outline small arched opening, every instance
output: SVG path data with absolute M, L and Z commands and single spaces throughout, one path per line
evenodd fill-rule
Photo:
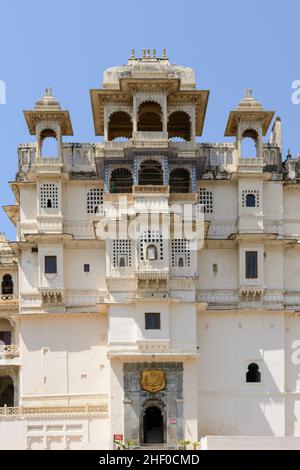
M 191 125 L 190 116 L 186 112 L 182 111 L 175 111 L 169 115 L 168 122 L 168 135 L 169 139 L 176 141 L 191 141 Z
M 116 140 L 120 141 L 129 139 L 132 137 L 132 133 L 133 129 L 131 116 L 127 112 L 121 111 L 116 112 L 112 113 L 109 119 L 108 128 L 108 141 Z
M 57 157 L 58 155 L 58 150 L 57 137 L 56 132 L 52 129 L 44 129 L 40 134 L 40 153 L 41 157 Z
M 258 144 L 259 140 L 258 133 L 253 129 L 247 129 L 243 132 L 242 136 L 241 145 L 241 154 L 242 158 L 257 158 L 258 156 Z
M 246 382 L 253 383 L 257 382 L 257 383 L 261 382 L 261 374 L 259 370 L 259 367 L 257 363 L 250 363 L 248 366 L 248 370 L 246 374 Z
M 146 101 L 141 103 L 138 109 L 138 117 L 137 130 L 144 132 L 160 132 L 163 130 L 162 117 L 162 111 L 161 106 L 156 102 L 150 101 Z
M 120 256 L 118 260 L 119 261 L 118 265 L 119 263 L 119 267 L 126 267 L 126 257 L 124 256 Z
M 256 198 L 254 194 L 249 193 L 249 194 L 246 195 L 246 207 L 255 207 L 256 205 Z
M 180 268 L 185 266 L 184 259 L 181 255 L 178 259 L 178 267 L 180 267 Z
M 144 410 L 143 419 L 143 428 L 144 444 L 158 444 L 164 442 L 164 422 L 163 411 L 159 406 L 153 405 L 148 407 Z
M 150 261 L 157 260 L 158 258 L 158 251 L 156 245 L 152 244 L 149 244 L 146 249 L 146 259 Z
M 12 277 L 10 274 L 5 274 L 2 279 L 1 290 L 2 295 L 12 295 L 14 289 Z
M 131 171 L 127 168 L 117 168 L 112 171 L 110 181 L 110 192 L 113 193 L 132 193 L 133 179 Z
M 14 386 L 12 378 L 9 376 L 0 376 L 0 407 L 6 406 L 11 407 L 15 406 L 14 405 Z
M 12 329 L 11 324 L 8 320 L 4 318 L 0 318 L 0 346 L 11 345 L 12 343 Z
M 141 163 L 139 171 L 139 185 L 163 185 L 163 171 L 161 163 L 159 161 L 150 159 L 151 160 L 145 160 Z
M 188 193 L 190 190 L 190 173 L 187 169 L 183 168 L 176 168 L 171 171 L 169 179 L 170 191 L 170 192 L 175 193 Z

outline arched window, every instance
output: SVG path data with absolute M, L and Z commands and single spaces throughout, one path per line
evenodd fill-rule
M 132 174 L 130 170 L 126 168 L 117 168 L 112 171 L 110 181 L 110 192 L 113 193 L 131 193 L 132 191 L 133 179 Z
M 0 407 L 4 407 L 5 405 L 9 407 L 13 407 L 14 405 L 14 387 L 12 378 L 8 376 L 0 376 Z
M 154 244 L 149 244 L 146 249 L 146 259 L 149 260 L 156 260 L 158 259 L 158 255 L 157 248 Z
M 0 346 L 3 345 L 11 345 L 12 343 L 12 339 L 11 326 L 10 322 L 6 319 L 4 318 L 0 318 Z
M 261 382 L 261 373 L 260 373 L 258 364 L 254 363 L 250 363 L 248 366 L 248 370 L 246 374 L 246 382 L 252 383 L 253 382 Z
M 181 111 L 175 111 L 169 115 L 168 122 L 168 137 L 175 140 L 175 138 L 184 140 L 185 141 L 190 141 L 191 137 L 191 124 L 189 115 L 185 112 Z
M 152 245 L 156 248 L 156 257 L 155 259 L 163 260 L 164 255 L 163 250 L 163 241 L 162 234 L 160 234 L 158 230 L 153 229 L 144 232 L 140 239 L 140 258 L 143 262 L 148 257 L 147 248 L 148 247 Z
M 132 133 L 133 129 L 131 117 L 128 113 L 122 111 L 118 111 L 111 114 L 109 119 L 108 128 L 108 140 L 111 141 L 117 139 L 119 140 L 124 139 L 128 139 L 132 137 Z
M 241 147 L 241 154 L 242 158 L 246 157 L 247 158 L 256 158 L 258 155 L 258 136 L 257 132 L 253 129 L 248 129 L 243 132 L 242 136 Z
M 162 111 L 161 106 L 156 102 L 150 101 L 146 101 L 141 103 L 138 110 L 138 117 L 137 130 L 147 132 L 160 132 L 163 130 L 162 123 Z
M 254 194 L 247 194 L 246 197 L 246 207 L 255 207 L 256 205 L 256 198 Z
M 147 159 L 142 162 L 140 166 L 139 173 L 139 185 L 163 185 L 163 171 L 161 163 L 157 160 Z
M 13 293 L 13 282 L 12 277 L 10 274 L 6 274 L 3 276 L 2 283 L 2 295 L 12 295 Z
M 40 134 L 40 153 L 42 157 L 56 157 L 58 156 L 58 152 L 57 137 L 56 132 L 52 129 L 44 129 Z
M 170 191 L 170 192 L 175 193 L 188 193 L 190 190 L 190 173 L 187 169 L 183 168 L 176 168 L 171 171 L 169 179 Z

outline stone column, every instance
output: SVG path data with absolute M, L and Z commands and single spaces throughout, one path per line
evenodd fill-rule
M 111 427 L 110 444 L 110 448 L 114 447 L 113 446 L 113 438 L 114 434 L 124 434 L 124 401 L 123 403 L 124 396 L 123 387 L 124 389 L 123 380 L 123 363 L 117 358 L 110 360 L 110 419 Z
M 168 114 L 167 103 L 167 96 L 165 93 L 163 100 L 163 132 L 166 133 L 167 133 Z
M 184 407 L 184 421 L 185 425 L 184 434 L 185 434 L 184 438 L 185 440 L 196 441 L 198 440 L 198 408 L 197 373 L 197 359 L 189 359 L 184 362 L 184 376 L 183 385 Z
M 133 135 L 137 130 L 137 106 L 136 97 L 134 93 L 133 96 L 133 110 L 132 117 L 133 131 Z

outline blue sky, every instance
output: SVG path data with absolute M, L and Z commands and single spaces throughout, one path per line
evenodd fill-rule
M 103 69 L 127 62 L 131 49 L 155 48 L 159 51 L 166 47 L 171 62 L 192 67 L 196 73 L 198 87 L 211 90 L 202 141 L 222 142 L 229 139 L 223 137 L 228 114 L 242 98 L 244 87 L 252 87 L 256 98 L 268 109 L 273 110 L 282 118 L 284 157 L 289 147 L 294 154 L 300 152 L 299 130 L 300 124 L 300 105 L 291 104 L 291 83 L 300 78 L 299 39 L 300 4 L 297 0 L 253 0 L 246 2 L 235 0 L 150 0 L 117 0 L 113 1 L 91 0 L 52 0 L 48 3 L 37 0 L 2 0 L 0 7 L 1 26 L 0 31 L 0 79 L 6 83 L 6 105 L 0 105 L 0 155 L 1 161 L 0 184 L 0 205 L 9 204 L 15 202 L 7 181 L 13 180 L 17 169 L 17 148 L 19 143 L 32 141 L 25 124 L 22 111 L 33 107 L 35 101 L 43 95 L 46 86 L 52 86 L 54 96 L 61 101 L 63 108 L 70 111 L 75 136 L 66 139 L 80 142 L 99 141 L 94 135 L 89 90 L 101 85 Z M 0 216 L 0 231 L 5 231 L 9 238 L 14 239 L 14 227 L 2 210 Z

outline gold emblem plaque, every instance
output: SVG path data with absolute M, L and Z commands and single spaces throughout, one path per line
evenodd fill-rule
M 159 370 L 143 370 L 141 376 L 141 387 L 146 391 L 153 393 L 155 393 L 165 388 L 165 374 L 163 371 Z

